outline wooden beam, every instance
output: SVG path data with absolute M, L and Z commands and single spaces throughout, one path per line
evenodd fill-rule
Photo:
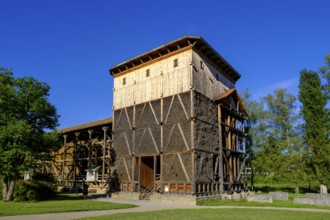
M 185 144 L 187 150 L 189 151 L 190 149 L 188 145 L 187 141 L 185 137 L 182 129 L 179 122 L 178 124 L 177 122 L 177 125 L 181 134 L 183 140 Z
M 224 183 L 223 170 L 223 156 L 222 135 L 222 129 L 221 122 L 222 118 L 221 111 L 221 106 L 222 105 L 218 104 L 218 128 L 219 146 L 219 167 L 220 185 L 220 192 L 223 192 L 224 190 L 224 186 L 223 181 Z

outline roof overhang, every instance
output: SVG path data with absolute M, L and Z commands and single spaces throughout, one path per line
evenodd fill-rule
M 202 54 L 212 62 L 215 66 L 219 68 L 221 72 L 234 82 L 236 82 L 241 76 L 237 71 L 200 36 L 185 36 L 178 39 L 163 45 L 133 58 L 114 66 L 109 69 L 110 74 L 115 77 L 115 76 L 126 72 L 146 64 L 156 59 L 163 58 L 161 57 L 169 55 L 172 53 L 189 48 L 192 48 L 196 51 Z
M 234 88 L 232 89 L 231 89 L 226 92 L 218 98 L 216 99 L 215 100 L 216 103 L 221 103 L 222 101 L 223 100 L 229 97 L 230 96 L 234 96 L 234 97 L 238 102 L 239 107 L 241 112 L 247 117 L 248 117 L 248 114 L 239 95 L 238 94 L 237 90 Z
M 84 130 L 90 128 L 102 126 L 112 123 L 112 118 L 106 118 L 104 119 L 95 121 L 78 125 L 66 128 L 64 128 L 57 131 L 60 133 L 65 133 L 77 131 Z

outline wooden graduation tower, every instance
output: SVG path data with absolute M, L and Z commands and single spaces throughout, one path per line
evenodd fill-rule
M 170 194 L 215 195 L 222 192 L 242 189 L 245 183 L 244 179 L 245 161 L 247 157 L 248 143 L 246 134 L 248 127 L 247 114 L 241 101 L 235 89 L 235 84 L 241 75 L 211 47 L 203 38 L 195 36 L 185 36 L 110 68 L 110 74 L 114 77 L 113 100 L 112 147 L 116 155 L 115 166 L 110 170 L 118 182 L 116 190 L 123 192 L 134 192 Z

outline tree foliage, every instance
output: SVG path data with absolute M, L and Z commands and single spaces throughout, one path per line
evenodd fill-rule
M 58 117 L 55 106 L 50 103 L 48 99 L 50 87 L 46 83 L 40 82 L 33 78 L 15 78 L 10 70 L 4 68 L 0 68 L 0 168 L 0 175 L 4 176 L 3 187 L 3 197 L 8 200 L 12 199 L 15 183 L 21 177 L 23 172 L 35 167 L 36 161 L 45 157 L 53 150 L 59 146 L 58 141 L 58 135 L 54 132 L 47 132 L 47 130 L 55 129 L 58 124 Z
M 303 131 L 305 143 L 308 149 L 310 156 L 310 166 L 313 172 L 312 173 L 321 184 L 325 184 L 329 182 L 330 175 L 329 144 L 329 124 L 326 107 L 327 99 L 327 95 L 322 87 L 320 78 L 316 72 L 304 69 L 300 74 L 299 91 L 299 99 L 303 105 L 301 110 L 304 121 Z
M 295 96 L 286 93 L 286 91 L 282 89 L 277 89 L 273 94 L 269 94 L 260 101 L 251 101 L 245 91 L 243 97 L 244 103 L 252 120 L 252 125 L 251 134 L 253 138 L 253 150 L 252 165 L 256 178 L 264 182 L 285 181 L 297 185 L 306 180 L 306 174 L 305 165 L 303 161 L 304 150 L 303 149 L 300 135 L 299 116 L 296 107 L 297 101 Z

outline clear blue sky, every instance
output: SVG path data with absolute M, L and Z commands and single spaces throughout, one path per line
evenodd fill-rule
M 277 88 L 287 88 L 290 93 L 297 93 L 299 73 L 303 68 L 316 69 L 324 64 L 324 56 L 330 53 L 330 0 L 238 0 L 190 1 L 170 0 L 165 1 L 149 0 L 132 1 L 90 0 L 0 0 L 0 66 L 12 69 L 16 77 L 31 76 L 48 83 L 51 87 L 50 100 L 56 106 L 61 117 L 59 129 L 112 116 L 112 96 L 113 78 L 109 75 L 108 68 L 126 60 L 184 35 L 200 35 L 239 71 L 242 77 L 237 84 L 238 92 L 248 88 L 255 98 L 262 97 Z

